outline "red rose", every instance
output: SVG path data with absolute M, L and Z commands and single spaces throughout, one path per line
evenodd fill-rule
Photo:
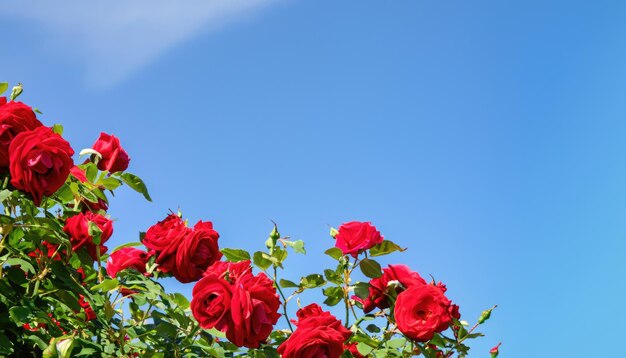
M 37 119 L 35 114 L 30 107 L 20 102 L 12 102 L 6 103 L 6 98 L 3 97 L 4 101 L 0 101 L 0 170 L 3 171 L 9 167 L 9 148 L 10 144 L 16 135 L 22 132 L 32 130 L 42 126 L 42 123 Z
M 272 282 L 263 272 L 254 277 L 252 274 L 243 275 L 237 280 L 233 286 L 233 295 L 231 303 L 231 319 L 225 336 L 233 343 L 238 346 L 244 346 L 248 348 L 258 348 L 260 344 L 266 341 L 281 315 L 277 313 L 281 304 L 278 296 Z
M 113 228 L 112 221 L 106 218 L 101 215 L 90 212 L 80 213 L 67 219 L 63 230 L 70 238 L 72 245 L 72 249 L 76 251 L 83 247 L 86 248 L 90 256 L 95 260 L 97 259 L 96 251 L 96 247 L 100 246 L 100 254 L 106 253 L 107 247 L 103 245 L 111 236 L 113 232 Z M 89 233 L 89 222 L 94 222 L 102 232 L 100 236 L 100 244 L 96 245 L 93 241 L 93 237 Z
M 98 152 L 102 156 L 97 165 L 99 170 L 112 172 L 113 173 L 126 170 L 128 167 L 130 159 L 125 150 L 121 147 L 119 139 L 113 135 L 109 135 L 103 132 L 102 132 L 98 140 L 93 144 L 92 149 Z
M 74 152 L 67 141 L 47 127 L 38 127 L 37 129 L 20 133 L 14 138 L 9 147 L 11 183 L 14 187 L 31 194 L 35 205 L 39 205 L 43 196 L 49 196 L 58 190 L 65 182 L 73 165 L 72 156 Z
M 222 257 L 218 247 L 218 240 L 219 236 L 218 232 L 214 230 L 211 222 L 205 222 L 199 221 L 194 227 L 193 232 L 186 235 L 177 249 L 176 258 L 176 270 L 172 273 L 180 282 L 185 283 L 196 281 L 201 278 L 206 269 Z
M 272 331 L 275 324 L 280 316 L 277 312 L 280 307 L 280 302 L 272 281 L 263 273 L 254 276 L 251 271 L 250 261 L 244 261 L 237 263 L 228 263 L 218 262 L 207 270 L 206 275 L 194 286 L 191 307 L 194 316 L 203 328 L 215 328 L 226 333 L 226 337 L 234 344 L 240 347 L 257 348 L 261 343 L 265 342 Z
M 118 272 L 128 268 L 133 269 L 144 274 L 146 273 L 146 264 L 150 256 L 147 252 L 131 247 L 125 247 L 113 252 L 109 257 L 106 268 L 107 273 L 110 277 L 115 278 Z
M 362 301 L 364 313 L 369 313 L 376 307 L 383 309 L 390 307 L 389 294 L 392 294 L 394 298 L 401 292 L 410 287 L 416 285 L 425 285 L 426 281 L 416 272 L 411 271 L 410 268 L 404 265 L 391 265 L 383 269 L 383 276 L 370 280 L 369 294 L 368 298 Z M 398 281 L 394 284 L 393 281 Z
M 383 238 L 378 230 L 368 222 L 350 222 L 341 225 L 339 228 L 338 233 L 335 237 L 336 241 L 335 246 L 340 249 L 344 255 L 351 254 L 355 259 L 359 253 L 383 242 Z
M 335 358 L 339 358 L 344 351 L 344 342 L 350 337 L 351 332 L 344 327 L 341 322 L 328 312 L 324 311 L 317 304 L 313 304 L 303 308 L 297 312 L 298 319 L 297 328 L 286 341 L 283 342 L 278 348 L 278 353 L 284 358 L 314 358 L 318 357 Z
M 175 214 L 170 214 L 164 220 L 159 222 L 148 229 L 143 240 L 143 244 L 150 250 L 152 250 L 157 254 L 156 262 L 159 266 L 159 269 L 164 272 L 176 273 L 176 251 L 182 243 L 185 238 L 191 231 L 185 224 L 181 217 Z
M 232 296 L 230 283 L 214 274 L 210 274 L 203 278 L 194 285 L 192 293 L 191 309 L 194 316 L 201 327 L 206 329 L 215 328 L 221 331 L 227 330 L 228 322 L 230 318 L 230 307 Z
M 452 319 L 450 312 L 451 302 L 444 294 L 440 288 L 433 285 L 428 284 L 426 285 L 416 285 L 409 288 L 399 294 L 396 301 L 394 310 L 397 326 L 400 331 L 408 337 L 416 341 L 425 342 L 433 338 L 434 334 L 445 330 L 450 326 Z
M 86 301 L 84 296 L 81 294 L 79 294 L 79 305 L 83 308 L 84 314 L 85 312 L 86 321 L 90 321 L 96 319 L 96 315 L 93 309 L 90 304 Z

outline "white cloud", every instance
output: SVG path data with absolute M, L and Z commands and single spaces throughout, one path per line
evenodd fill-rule
M 99 87 L 107 87 L 125 80 L 129 75 L 154 61 L 168 50 L 198 34 L 215 30 L 226 24 L 245 16 L 277 0 L 130 0 L 123 1 L 101 0 L 65 0 L 61 1 L 39 0 L 28 1 L 7 1 L 0 3 L 0 17 L 10 17 L 32 22 L 41 32 L 47 51 L 75 62 L 85 70 L 86 80 L 92 85 Z

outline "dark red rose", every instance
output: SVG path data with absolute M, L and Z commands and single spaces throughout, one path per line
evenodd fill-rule
M 383 276 L 370 280 L 369 295 L 367 299 L 361 301 L 363 305 L 364 312 L 368 313 L 377 307 L 381 309 L 390 308 L 390 303 L 389 296 L 390 294 L 395 298 L 399 293 L 412 286 L 417 285 L 425 285 L 426 281 L 416 272 L 411 271 L 409 267 L 400 264 L 396 265 L 391 265 L 383 269 Z
M 102 157 L 98 162 L 98 169 L 112 173 L 126 170 L 128 167 L 130 159 L 125 150 L 121 147 L 119 139 L 113 135 L 110 135 L 102 132 L 98 140 L 93 144 L 92 149 L 100 153 Z
M 109 257 L 106 268 L 107 274 L 114 279 L 119 271 L 130 268 L 144 274 L 146 273 L 146 264 L 150 257 L 148 253 L 142 250 L 131 247 L 125 247 L 113 252 Z
M 34 130 L 19 133 L 12 141 L 9 147 L 11 183 L 14 187 L 31 194 L 35 205 L 39 205 L 43 196 L 49 196 L 58 190 L 65 182 L 73 165 L 72 156 L 74 152 L 67 141 L 47 127 L 39 127 Z
M 103 245 L 111 236 L 113 232 L 113 228 L 112 221 L 101 215 L 90 212 L 85 213 L 80 213 L 67 219 L 63 230 L 70 238 L 72 245 L 72 249 L 76 251 L 83 247 L 87 250 L 90 256 L 95 260 L 97 259 L 96 251 L 96 247 L 100 246 L 100 254 L 106 253 L 107 247 Z M 100 238 L 100 244 L 96 245 L 93 241 L 93 237 L 89 232 L 89 222 L 94 222 L 101 231 Z
M 335 237 L 336 241 L 335 246 L 341 250 L 345 256 L 349 254 L 356 258 L 359 253 L 383 242 L 383 238 L 378 230 L 368 222 L 348 222 L 339 227 L 338 233 Z
M 62 259 L 61 254 L 65 255 L 65 250 L 57 250 L 59 245 L 51 243 L 42 239 L 41 244 L 43 246 L 43 250 L 38 248 L 28 254 L 28 256 L 37 258 L 37 262 L 40 262 L 41 258 L 45 256 L 52 260 L 57 261 Z
M 205 222 L 199 221 L 194 227 L 192 232 L 186 236 L 177 249 L 176 256 L 176 270 L 172 272 L 180 282 L 185 283 L 196 281 L 201 278 L 206 269 L 221 258 L 222 254 L 219 250 L 218 243 L 219 233 L 214 230 L 211 222 Z
M 9 154 L 9 146 L 16 135 L 22 132 L 33 130 L 43 125 L 37 118 L 31 107 L 22 103 L 13 101 L 6 104 L 6 98 L 2 97 L 3 101 L 0 102 L 0 171 L 5 171 L 9 166 L 10 161 Z
M 434 334 L 446 330 L 450 325 L 452 321 L 452 317 L 450 313 L 451 301 L 446 297 L 441 289 L 433 285 L 428 284 L 426 285 L 417 285 L 410 287 L 398 295 L 394 309 L 395 317 L 398 329 L 406 336 L 416 341 L 425 342 L 433 338 Z
M 154 251 L 157 255 L 156 262 L 159 266 L 159 270 L 166 272 L 171 272 L 175 274 L 177 269 L 176 264 L 176 253 L 186 236 L 191 233 L 191 229 L 187 227 L 181 217 L 175 214 L 170 214 L 164 220 L 159 222 L 148 229 L 143 240 L 143 244 L 150 250 Z
M 366 358 L 358 351 L 357 346 L 357 345 L 356 341 L 345 346 L 345 350 L 347 350 L 351 353 L 353 357 L 358 358 Z
M 86 317 L 86 321 L 90 321 L 96 319 L 96 315 L 90 304 L 86 301 L 84 296 L 81 293 L 79 296 L 79 305 L 81 306 Z
M 2 106 L 6 104 L 7 102 L 6 97 L 0 97 L 0 106 Z
M 312 304 L 301 309 L 297 314 L 299 319 L 297 323 L 297 329 L 292 333 L 290 337 L 279 346 L 278 352 L 284 358 L 314 358 L 318 357 L 335 358 L 339 358 L 344 351 L 344 342 L 350 337 L 351 332 L 344 327 L 341 322 L 328 312 L 324 311 L 316 304 Z
M 274 326 L 280 316 L 277 312 L 280 307 L 280 302 L 272 281 L 263 273 L 253 276 L 249 260 L 236 263 L 217 262 L 207 270 L 205 276 L 194 286 L 191 307 L 194 316 L 203 328 L 215 328 L 226 333 L 226 337 L 234 344 L 240 347 L 257 348 L 262 343 L 266 341 Z

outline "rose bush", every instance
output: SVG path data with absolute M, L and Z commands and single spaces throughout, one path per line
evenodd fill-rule
M 107 213 L 110 195 L 121 186 L 127 186 L 151 200 L 143 180 L 127 171 L 131 159 L 116 136 L 102 132 L 91 148 L 83 149 L 76 159 L 72 148 L 62 136 L 62 126 L 43 124 L 32 108 L 14 99 L 23 91 L 19 85 L 14 88 L 9 99 L 0 96 L 0 201 L 4 210 L 0 218 L 0 356 L 31 357 L 269 357 L 402 357 L 413 356 L 438 357 L 467 356 L 469 340 L 482 336 L 475 330 L 489 318 L 493 308 L 484 311 L 472 327 L 460 318 L 459 308 L 446 294 L 446 285 L 427 280 L 407 266 L 393 263 L 382 269 L 378 258 L 406 250 L 383 236 L 372 223 L 352 221 L 331 230 L 325 261 L 331 265 L 321 272 L 295 277 L 284 270 L 291 255 L 306 253 L 303 241 L 281 236 L 275 223 L 262 249 L 251 253 L 238 248 L 227 248 L 212 222 L 201 220 L 191 227 L 181 213 L 171 213 L 139 235 L 139 239 L 109 251 L 106 244 L 115 231 Z M 191 301 L 180 293 L 168 292 L 161 282 L 166 276 L 193 285 Z M 324 303 L 315 303 L 315 296 L 307 292 L 319 289 Z M 499 345 L 484 354 L 498 355 Z M 0 83 L 0 95 L 8 84 Z

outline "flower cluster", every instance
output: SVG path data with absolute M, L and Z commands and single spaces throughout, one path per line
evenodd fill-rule
M 382 268 L 380 257 L 406 250 L 388 239 L 370 222 L 349 221 L 332 230 L 326 261 L 332 259 L 330 268 L 289 280 L 284 270 L 290 254 L 306 254 L 303 241 L 281 236 L 275 223 L 263 249 L 252 254 L 242 249 L 220 247 L 220 236 L 210 221 L 199 221 L 192 226 L 178 213 L 171 213 L 141 234 L 138 242 L 130 242 L 109 251 L 114 225 L 108 214 L 108 196 L 124 184 L 151 200 L 142 179 L 128 172 L 130 157 L 116 136 L 102 132 L 90 148 L 82 150 L 78 156 L 88 158 L 75 165 L 73 148 L 63 137 L 61 125 L 45 126 L 31 107 L 15 100 L 22 88 L 16 85 L 9 100 L 0 96 L 0 201 L 5 209 L 0 221 L 0 356 L 126 356 L 229 357 L 234 356 L 300 358 L 381 357 L 403 357 L 421 355 L 428 357 L 465 357 L 468 351 L 467 340 L 482 335 L 474 330 L 490 317 L 492 309 L 484 311 L 472 329 L 460 318 L 459 307 L 448 298 L 444 283 L 429 281 L 406 265 L 391 263 Z M 178 293 L 168 293 L 158 279 L 171 276 L 183 284 L 193 283 L 191 300 Z M 304 291 L 320 289 L 325 301 L 309 302 L 320 295 L 307 295 Z M 500 344 L 489 351 L 493 358 L 499 354 Z M 0 83 L 0 94 L 8 84 Z

